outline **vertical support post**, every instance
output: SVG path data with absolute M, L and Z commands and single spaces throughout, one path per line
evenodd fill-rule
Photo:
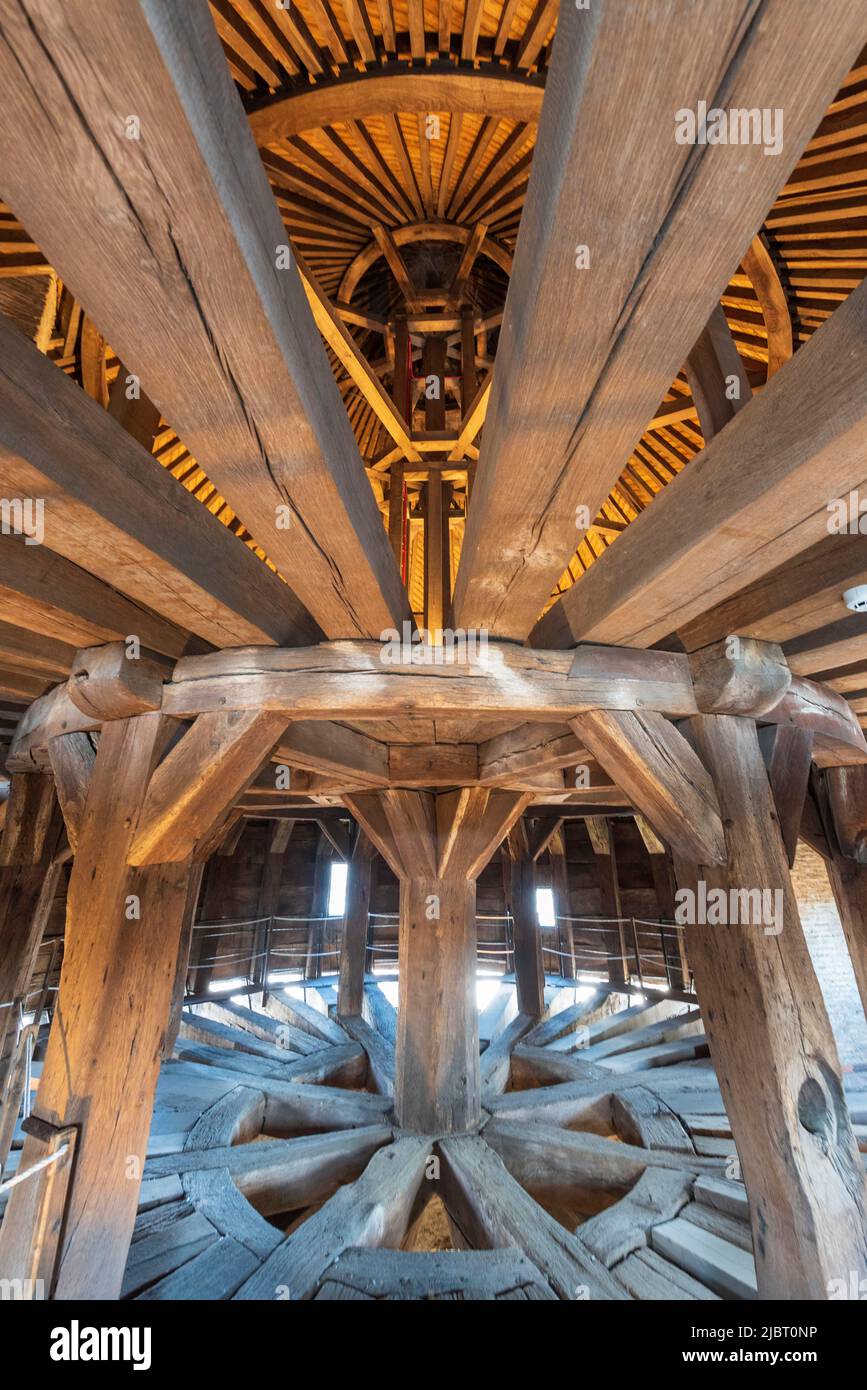
M 388 504 L 388 528 L 389 540 L 401 578 L 405 580 L 404 547 L 405 529 L 406 523 L 404 485 L 404 468 L 402 463 L 394 462 L 390 469 L 390 486 Z
M 481 1119 L 476 962 L 475 883 L 457 875 L 446 878 L 416 878 L 401 882 L 399 944 L 400 969 L 395 1106 L 401 1127 L 426 1133 L 459 1132 L 474 1128 Z
M 0 842 L 0 1002 L 18 998 L 28 989 L 60 866 L 59 860 L 52 875 L 51 892 L 47 891 L 46 878 L 56 857 L 63 835 L 63 821 L 57 804 L 52 777 L 40 773 L 12 774 L 4 828 Z
M 346 896 L 339 970 L 337 1014 L 342 1017 L 361 1016 L 363 1006 L 365 966 L 368 939 L 374 845 L 359 826 L 348 868 Z
M 867 1016 L 867 866 L 845 857 L 832 848 L 830 858 L 826 859 L 826 868 L 843 930 L 864 1012 Z
M 427 1134 L 464 1132 L 477 1127 L 481 1115 L 476 963 L 475 881 L 526 805 L 530 794 L 466 788 L 434 796 L 430 793 L 395 790 L 346 796 L 345 800 L 400 881 L 399 959 L 400 969 L 395 1088 L 395 1111 L 400 1127 Z
M 634 820 L 648 852 L 660 920 L 669 923 L 675 923 L 676 903 L 675 899 L 676 889 L 673 863 L 670 850 L 658 836 L 644 816 L 637 813 Z M 661 928 L 660 934 L 666 967 L 670 975 L 670 985 L 680 990 L 688 990 L 690 975 L 686 952 L 686 939 L 682 929 L 672 926 L 671 930 L 676 948 L 675 958 L 671 961 L 665 946 L 665 934 Z
M 183 914 L 170 1012 L 161 1054 L 163 1060 L 171 1058 L 179 1032 L 189 969 L 193 939 L 193 929 L 205 865 L 202 860 L 191 865 Z
M 605 926 L 600 938 L 605 942 L 608 955 L 608 977 L 611 984 L 627 983 L 628 977 L 625 938 L 617 872 L 615 849 L 611 827 L 607 819 L 599 817 L 588 817 L 585 822 L 594 852 L 600 896 L 601 916 L 612 920 Z
M 266 991 L 268 963 L 266 957 L 270 945 L 273 917 L 277 914 L 284 870 L 285 857 L 288 840 L 284 842 L 282 832 L 286 823 L 277 821 L 267 827 L 266 834 L 266 843 L 257 901 L 256 916 L 258 921 L 253 940 L 250 976 L 257 988 Z
M 150 775 L 164 743 L 166 723 L 160 714 L 145 714 L 104 724 L 84 811 L 70 883 L 61 985 L 37 1099 L 37 1118 L 58 1129 L 78 1126 L 79 1138 L 64 1230 L 59 1238 L 55 1267 L 57 1298 L 117 1299 L 134 1222 L 161 1051 L 174 981 L 191 861 L 133 869 L 127 863 Z M 29 1278 L 34 1255 L 34 1234 L 42 1229 L 50 1200 L 51 1181 L 48 1168 L 12 1191 L 0 1235 L 0 1276 Z M 25 1142 L 21 1163 L 24 1170 L 42 1155 L 42 1144 L 33 1136 Z
M 573 924 L 565 920 L 570 914 L 570 897 L 568 887 L 568 867 L 566 858 L 564 833 L 561 825 L 552 835 L 548 846 L 555 917 L 557 921 L 558 939 L 562 975 L 568 979 L 575 979 L 574 946 Z
M 440 336 L 428 335 L 425 340 L 423 352 L 423 369 L 426 385 L 434 377 L 438 383 L 437 394 L 430 394 L 425 390 L 425 424 L 427 431 L 443 430 L 445 426 L 445 392 L 444 381 L 446 354 L 446 340 Z
M 507 842 L 508 846 L 510 874 L 509 897 L 513 923 L 514 964 L 519 1012 L 534 1018 L 540 1017 L 544 1010 L 544 973 L 540 930 L 538 925 L 535 896 L 535 865 L 528 852 L 526 829 L 523 822 L 518 822 L 509 834 Z
M 749 1196 L 759 1294 L 764 1299 L 827 1299 L 836 1280 L 861 1279 L 867 1274 L 867 1222 L 865 1180 L 843 1090 L 836 1047 L 803 932 L 782 837 L 754 723 L 746 718 L 707 714 L 693 720 L 699 751 L 715 782 L 725 834 L 727 866 L 723 869 L 698 866 L 693 881 L 705 879 L 707 890 L 723 889 L 728 925 L 697 924 L 688 928 L 690 955 L 705 1025 Z M 759 924 L 752 921 L 756 901 L 773 906 L 773 913 L 762 912 Z
M 449 533 L 449 513 L 451 497 L 451 484 L 444 484 L 440 471 L 432 470 L 425 485 L 425 537 L 424 554 L 425 576 L 425 626 L 432 635 L 447 627 L 451 601 Z
M 311 921 L 309 925 L 307 953 L 304 975 L 305 979 L 318 979 L 322 973 L 322 953 L 325 933 L 323 921 L 328 901 L 331 863 L 332 859 L 332 845 L 317 825 L 317 840 L 313 887 L 311 901 Z
M 461 401 L 462 415 L 466 413 L 476 394 L 478 387 L 478 381 L 475 363 L 475 319 L 474 310 L 470 307 L 465 307 L 462 312 L 461 325 Z
M 393 397 L 395 406 L 403 419 L 411 426 L 409 336 L 406 316 L 398 316 L 395 321 L 395 358 L 393 378 Z

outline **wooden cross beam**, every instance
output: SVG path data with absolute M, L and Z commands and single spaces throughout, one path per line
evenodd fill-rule
M 746 247 L 863 44 L 863 32 L 848 0 L 837 0 L 821 13 L 807 0 L 795 0 L 799 38 L 817 58 L 805 87 L 804 66 L 791 42 L 793 9 L 788 0 L 769 0 L 759 22 L 722 0 L 661 6 L 652 0 L 627 5 L 561 8 L 545 100 L 516 252 L 478 476 L 456 585 L 454 614 L 459 625 L 483 625 L 498 636 L 526 639 L 580 540 L 587 519 L 595 517 L 633 448 L 701 333 Z M 676 111 L 695 108 L 710 92 L 724 92 L 727 106 L 785 110 L 785 141 L 778 157 L 768 158 L 761 143 L 700 149 L 675 139 Z M 619 153 L 619 176 L 612 181 L 605 153 L 614 141 Z M 654 75 L 646 60 L 649 51 L 666 54 Z M 583 624 L 584 596 L 573 601 Z M 694 539 L 696 510 L 691 513 L 689 539 Z M 630 597 L 630 614 L 645 610 Z M 656 568 L 668 550 L 658 544 Z M 692 584 L 703 566 L 692 564 Z
M 145 687 L 133 680 L 136 664 L 125 660 L 123 645 L 106 649 L 114 658 L 78 653 L 69 681 L 33 702 L 18 724 L 7 762 L 10 771 L 26 771 L 47 765 L 49 740 L 60 734 L 91 731 L 103 721 L 143 709 L 158 709 L 177 720 L 230 711 L 269 712 L 300 723 L 297 738 L 287 734 L 287 760 L 373 785 L 399 782 L 400 756 L 386 767 L 382 743 L 334 725 L 319 737 L 311 725 L 417 715 L 429 718 L 509 715 L 526 722 L 524 731 L 483 745 L 480 779 L 490 786 L 513 779 L 543 791 L 559 767 L 571 765 L 586 747 L 579 734 L 570 742 L 555 726 L 549 739 L 534 727 L 538 720 L 562 724 L 606 711 L 647 721 L 658 715 L 673 720 L 701 712 L 729 712 L 810 730 L 814 735 L 813 760 L 823 767 L 867 762 L 867 741 L 848 703 L 835 690 L 790 673 L 775 646 L 738 639 L 740 656 L 727 657 L 728 644 L 695 655 L 588 646 L 569 652 L 540 652 L 508 644 L 494 645 L 460 659 L 434 655 L 417 664 L 391 649 L 399 644 L 333 643 L 309 649 L 243 649 L 181 659 L 166 685 L 159 671 Z M 86 703 L 82 672 L 106 660 L 121 686 L 102 708 Z M 474 762 L 459 758 L 453 773 L 458 784 Z M 579 797 L 560 780 L 552 791 Z M 425 775 L 416 761 L 412 781 Z M 133 688 L 141 703 L 128 704 Z M 588 795 L 601 793 L 602 785 L 588 788 Z

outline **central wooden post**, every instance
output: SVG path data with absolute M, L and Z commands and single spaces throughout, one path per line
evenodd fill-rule
M 427 1134 L 464 1132 L 476 1128 L 481 1118 L 476 962 L 475 881 L 524 808 L 531 794 L 495 791 L 476 787 L 439 794 L 421 791 L 392 790 L 346 796 L 345 801 L 400 881 L 399 972 L 398 1026 L 395 1065 L 395 1111 L 399 1127 Z
M 401 882 L 399 944 L 400 975 L 396 1061 L 395 1108 L 400 1127 L 425 1133 L 452 1133 L 475 1129 L 481 1118 L 476 962 L 475 882 L 456 874 L 441 878 L 413 878 Z

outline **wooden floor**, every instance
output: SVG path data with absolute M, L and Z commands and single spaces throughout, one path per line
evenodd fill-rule
M 123 1296 L 137 1299 L 230 1298 L 422 1299 L 755 1298 L 756 1287 L 745 1189 L 735 1180 L 736 1153 L 696 1007 L 671 1000 L 634 1003 L 601 990 L 576 1006 L 572 992 L 549 986 L 547 1015 L 533 1028 L 517 1013 L 512 984 L 502 986 L 481 1018 L 484 1113 L 479 1134 L 442 1139 L 403 1133 L 392 1127 L 390 1091 L 395 1013 L 377 985 L 367 985 L 366 1021 L 348 1020 L 348 1032 L 325 1013 L 329 990 L 307 991 L 320 1008 L 272 995 L 267 1012 L 216 1001 L 187 1011 L 174 1058 L 163 1065 L 138 1214 Z M 422 1214 L 435 1196 L 444 1204 L 452 1250 L 418 1249 Z M 867 1121 L 867 1073 L 848 1076 L 855 1123 Z

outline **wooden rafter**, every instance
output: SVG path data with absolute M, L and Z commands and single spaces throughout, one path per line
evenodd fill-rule
M 2 61 L 5 95 L 1 137 L 11 150 L 43 129 L 46 157 L 37 173 L 14 160 L 20 175 L 4 188 L 63 276 L 72 279 L 86 307 L 167 419 L 171 420 L 325 631 L 333 636 L 374 635 L 409 611 L 345 413 L 342 409 L 294 265 L 280 265 L 286 236 L 206 10 L 159 4 L 144 9 L 56 14 L 36 35 L 22 16 L 6 32 Z M 129 139 L 114 112 L 128 105 L 128 97 L 109 98 L 118 85 L 135 92 L 141 140 Z M 105 130 L 109 154 L 94 160 L 91 131 Z
M 581 537 L 581 506 L 595 517 L 623 464 L 706 322 L 748 241 L 814 128 L 864 38 L 849 6 L 840 2 L 833 45 L 818 38 L 818 11 L 804 3 L 802 42 L 813 32 L 818 63 L 811 67 L 809 95 L 791 44 L 791 5 L 772 4 L 756 27 L 725 3 L 684 11 L 647 2 L 621 7 L 561 11 L 551 74 L 516 255 L 479 473 L 456 583 L 455 614 L 459 626 L 483 626 L 503 637 L 526 638 Z M 706 158 L 674 139 L 671 91 L 678 90 L 677 107 L 692 107 L 723 81 L 732 106 L 797 107 L 798 117 L 787 124 L 783 160 L 766 159 L 762 145 L 715 147 Z M 612 182 L 607 160 L 590 158 L 587 132 L 604 132 L 605 145 L 617 138 L 623 175 Z M 667 54 L 656 84 L 648 84 L 646 56 L 651 49 Z M 727 68 L 730 44 L 740 53 L 736 74 Z M 642 74 L 642 102 L 633 100 L 638 74 Z M 582 208 L 580 239 L 575 226 L 574 208 Z M 617 136 L 611 130 L 611 112 L 619 114 Z

